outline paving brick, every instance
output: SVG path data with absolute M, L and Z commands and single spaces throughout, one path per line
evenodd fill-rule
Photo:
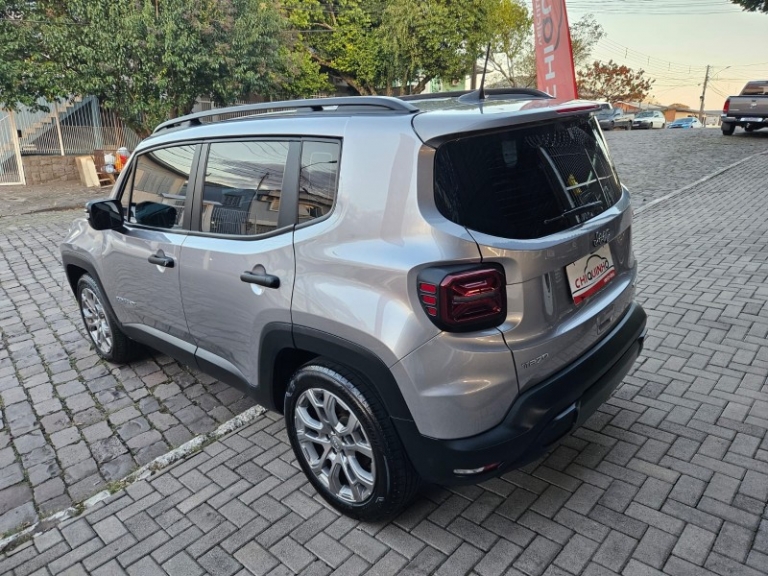
M 535 539 L 513 563 L 514 567 L 532 576 L 537 576 L 543 573 L 561 551 L 561 546 L 541 536 Z
M 594 557 L 594 561 L 616 572 L 620 572 L 628 560 L 638 543 L 636 539 L 627 536 L 617 531 L 612 531 L 600 546 Z
M 723 555 L 732 558 L 740 563 L 745 562 L 751 546 L 754 536 L 754 532 L 737 525 L 725 521 L 714 545 L 714 550 Z
M 642 563 L 657 569 L 661 570 L 664 566 L 673 548 L 678 540 L 675 536 L 651 526 L 650 526 L 633 553 L 633 557 Z
M 166 562 L 162 566 L 163 570 L 170 576 L 197 576 L 203 574 L 204 571 L 200 565 L 192 559 L 189 555 L 184 552 L 180 552 Z

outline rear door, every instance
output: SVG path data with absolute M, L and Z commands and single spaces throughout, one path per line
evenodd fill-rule
M 189 329 L 198 346 L 197 361 L 201 368 L 232 384 L 242 386 L 258 384 L 258 355 L 260 340 L 266 327 L 272 323 L 290 324 L 290 308 L 295 272 L 293 242 L 293 229 L 296 219 L 301 141 L 297 139 L 254 139 L 211 142 L 204 147 L 194 206 L 192 230 L 182 252 L 181 271 L 182 295 Z
M 438 209 L 451 219 L 466 226 L 479 245 L 484 261 L 502 263 L 507 276 L 508 318 L 500 328 L 515 359 L 521 391 L 571 363 L 601 339 L 619 319 L 633 298 L 635 267 L 631 252 L 630 200 L 622 188 L 608 156 L 607 148 L 594 119 L 581 115 L 462 137 L 442 145 L 437 151 L 435 167 L 435 196 Z

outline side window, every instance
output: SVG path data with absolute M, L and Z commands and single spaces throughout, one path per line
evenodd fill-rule
M 182 227 L 187 189 L 196 146 L 192 145 L 187 146 L 178 146 L 157 150 L 143 154 L 137 158 L 129 203 L 128 216 L 129 222 L 160 228 L 171 229 Z
M 324 216 L 331 211 L 336 195 L 340 146 L 337 142 L 304 141 L 302 147 L 298 215 L 300 223 Z
M 205 232 L 238 235 L 254 235 L 267 233 L 276 229 L 284 174 L 290 143 L 281 141 L 212 142 L 209 151 L 204 183 L 201 230 Z

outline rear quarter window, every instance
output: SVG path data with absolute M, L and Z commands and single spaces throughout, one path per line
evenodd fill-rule
M 472 230 L 505 238 L 522 239 L 536 239 L 567 229 L 593 217 L 614 205 L 621 196 L 621 186 L 608 156 L 607 149 L 595 120 L 588 117 L 577 117 L 531 126 L 461 138 L 445 143 L 437 150 L 435 162 L 435 199 L 438 210 L 447 218 Z M 562 213 L 589 204 L 595 204 L 594 208 L 565 217 Z

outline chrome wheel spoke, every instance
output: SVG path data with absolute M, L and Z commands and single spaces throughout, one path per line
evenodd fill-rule
M 106 315 L 105 311 L 97 295 L 89 288 L 84 288 L 81 293 L 81 310 L 86 328 L 94 344 L 102 353 L 107 354 L 111 351 L 112 345 L 112 335 Z
M 335 497 L 348 502 L 363 502 L 372 495 L 375 484 L 375 465 L 371 444 L 359 420 L 341 398 L 324 389 L 314 388 L 302 392 L 296 402 L 293 419 L 296 429 L 296 438 L 301 448 L 301 453 L 313 474 Z

